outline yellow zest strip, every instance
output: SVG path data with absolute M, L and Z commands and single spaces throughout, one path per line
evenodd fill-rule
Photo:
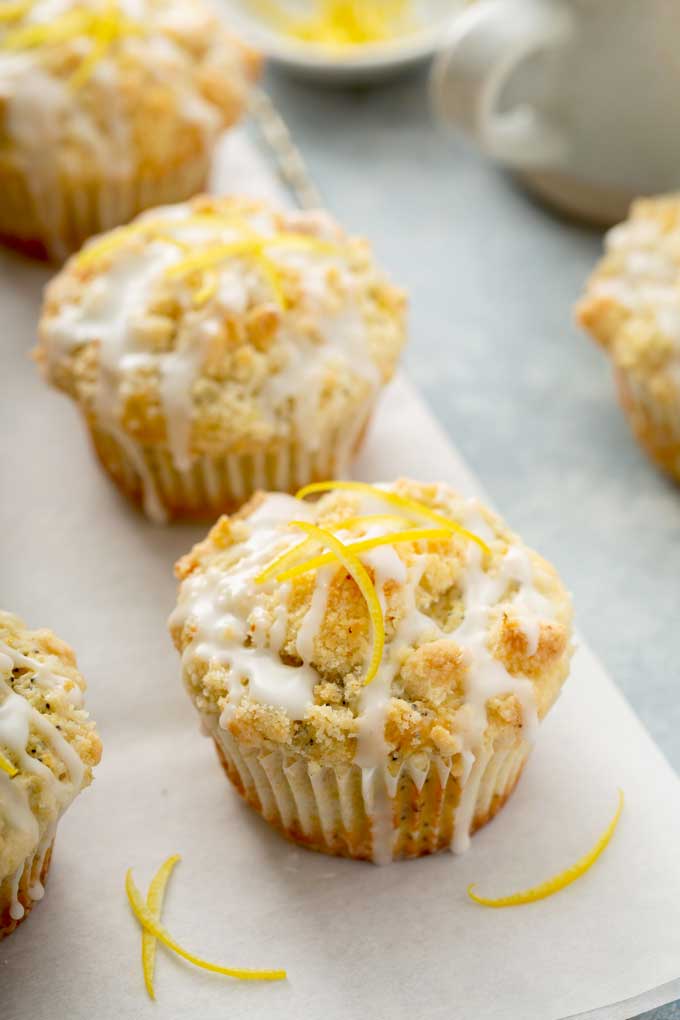
M 279 579 L 282 570 L 297 559 L 305 550 L 309 551 L 314 544 L 311 539 L 305 539 L 301 543 L 279 555 L 259 574 L 255 578 L 255 583 L 261 584 L 275 577 Z M 363 515 L 347 518 L 329 528 L 333 532 L 347 529 L 357 525 L 369 524 L 379 520 L 388 520 L 400 522 L 404 519 L 396 515 L 386 514 L 377 514 L 373 515 Z M 331 562 L 332 558 L 324 558 L 324 563 Z M 305 567 L 305 571 L 313 567 Z
M 215 244 L 193 254 L 167 268 L 166 276 L 172 278 L 185 276 L 197 271 L 211 268 L 215 265 L 231 257 L 242 255 L 258 254 L 262 247 L 262 239 L 257 239 L 248 238 L 235 241 Z
M 31 24 L 15 29 L 7 34 L 2 41 L 2 47 L 9 49 L 18 50 L 39 47 L 45 44 L 67 41 L 85 32 L 86 16 L 84 11 L 72 10 L 50 21 L 39 23 Z
M 418 528 L 401 531 L 349 543 L 345 546 L 346 550 L 355 555 L 382 546 L 406 542 L 427 541 L 442 538 L 446 539 L 450 538 L 451 533 L 448 529 L 438 528 Z M 280 583 L 290 580 L 311 570 L 315 570 L 334 561 L 336 557 L 330 553 L 318 556 L 290 568 L 281 573 L 276 574 L 276 580 Z
M 485 554 L 490 555 L 491 551 L 486 543 L 478 536 L 444 515 L 432 510 L 418 501 L 378 488 L 367 483 L 352 481 L 328 481 L 308 484 L 296 493 L 296 498 L 303 499 L 308 495 L 336 490 L 356 491 L 380 499 L 412 514 L 416 514 L 436 523 L 450 532 L 462 535 L 479 546 Z
M 252 254 L 252 258 L 260 268 L 272 291 L 279 307 L 284 308 L 288 304 L 281 279 L 281 274 L 278 266 L 262 252 Z
M 312 250 L 322 252 L 336 252 L 338 247 L 316 239 L 290 233 L 285 233 L 269 237 L 253 234 L 244 238 L 229 242 L 217 243 L 197 252 L 186 259 L 168 268 L 167 275 L 171 277 L 187 275 L 197 270 L 209 268 L 231 257 L 241 255 L 258 255 L 268 248 L 288 247 L 293 249 Z
M 218 289 L 218 276 L 213 272 L 209 272 L 206 276 L 199 289 L 193 294 L 193 303 L 195 307 L 200 307 L 213 298 Z
M 268 566 L 255 577 L 255 583 L 262 584 L 274 577 L 283 569 L 301 555 L 305 549 L 309 549 L 315 544 L 312 539 L 308 538 L 287 550 L 274 559 Z
M 180 855 L 173 855 L 162 864 L 151 881 L 147 895 L 146 906 L 156 921 L 160 921 L 165 891 L 170 876 L 174 867 L 181 859 Z M 145 985 L 151 999 L 155 1001 L 155 993 L 153 981 L 154 975 L 157 940 L 155 936 L 145 929 L 142 929 L 142 962 Z
M 0 770 L 6 773 L 10 778 L 14 778 L 18 774 L 18 770 L 0 753 Z
M 255 578 L 255 583 L 262 584 L 271 579 L 278 576 L 288 565 L 296 560 L 305 550 L 309 551 L 314 544 L 313 539 L 307 538 L 290 549 L 285 551 L 277 557 L 262 571 Z M 391 515 L 365 515 L 346 519 L 334 526 L 332 530 L 344 530 L 345 528 L 382 519 L 398 520 L 402 519 Z M 323 562 L 331 562 L 329 558 Z
M 147 235 L 150 241 L 158 240 L 175 246 L 184 252 L 190 250 L 188 243 L 182 240 L 164 232 L 164 228 L 171 228 L 174 224 L 170 221 L 161 219 L 146 221 L 117 228 L 106 234 L 99 240 L 89 244 L 79 253 L 75 257 L 75 265 L 81 268 L 89 266 L 103 256 L 114 254 L 124 245 L 127 240 L 137 236 Z
M 267 981 L 284 980 L 287 976 L 285 970 L 254 970 L 223 967 L 209 962 L 189 952 L 176 942 L 169 933 L 154 916 L 145 904 L 139 890 L 134 882 L 130 868 L 126 875 L 125 887 L 130 905 L 137 919 L 144 929 L 156 938 L 164 945 L 179 956 L 201 969 L 235 978 L 242 980 Z
M 400 523 L 404 523 L 404 518 L 396 514 L 384 513 L 386 514 L 373 514 L 359 515 L 346 518 L 333 525 L 332 531 L 348 530 L 356 526 L 369 525 L 378 521 L 390 521 Z
M 304 521 L 292 521 L 289 526 L 301 529 L 330 549 L 351 575 L 359 588 L 366 602 L 373 631 L 373 648 L 364 683 L 366 685 L 370 684 L 377 674 L 383 655 L 385 639 L 384 619 L 376 590 L 366 569 L 354 553 L 329 531 Z
M 624 793 L 619 789 L 619 802 L 613 818 L 592 849 L 573 865 L 539 885 L 504 897 L 493 899 L 482 897 L 474 893 L 474 883 L 467 888 L 468 894 L 472 900 L 481 905 L 494 908 L 502 908 L 535 902 L 548 897 L 564 889 L 586 873 L 602 854 L 611 840 L 619 822 L 624 804 Z
M 96 66 L 103 58 L 112 44 L 114 37 L 108 37 L 102 33 L 101 37 L 95 39 L 91 51 L 69 78 L 69 84 L 72 89 L 77 89 L 82 87 L 90 77 Z

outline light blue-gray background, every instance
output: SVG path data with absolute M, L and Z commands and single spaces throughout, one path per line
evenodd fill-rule
M 601 234 L 563 220 L 533 202 L 513 182 L 462 141 L 434 128 L 428 109 L 425 76 L 418 74 L 368 90 L 327 90 L 271 73 L 266 85 L 287 120 L 328 206 L 349 228 L 369 236 L 383 264 L 411 294 L 411 341 L 406 357 L 408 371 L 506 519 L 559 568 L 574 596 L 579 626 L 676 769 L 680 772 L 680 491 L 657 472 L 637 448 L 619 411 L 606 359 L 572 323 L 572 308 L 601 249 Z M 680 1004 L 647 1014 L 645 1020 L 680 1020 Z

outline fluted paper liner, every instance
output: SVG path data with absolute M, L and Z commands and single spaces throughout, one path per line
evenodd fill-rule
M 210 169 L 210 152 L 203 149 L 190 158 L 153 174 L 136 174 L 107 177 L 105 170 L 101 176 L 78 177 L 60 172 L 51 179 L 49 187 L 39 190 L 23 169 L 6 160 L 0 162 L 0 237 L 6 243 L 39 257 L 61 260 L 81 247 L 88 238 L 128 222 L 139 213 L 151 207 L 183 201 L 205 189 Z
M 477 776 L 473 766 L 462 789 L 470 789 L 475 797 L 463 819 L 458 809 L 461 802 L 461 777 L 453 774 L 450 763 L 433 754 L 424 770 L 407 760 L 396 777 L 379 767 L 372 769 L 353 764 L 325 766 L 282 751 L 265 752 L 242 747 L 227 730 L 212 726 L 210 730 L 226 774 L 243 798 L 267 821 L 294 842 L 326 854 L 380 862 L 423 856 L 456 845 L 456 823 L 463 825 L 462 840 L 495 816 L 513 791 L 529 753 L 529 745 L 518 735 L 505 736 L 482 761 Z
M 227 453 L 196 458 L 187 470 L 179 470 L 165 446 L 141 444 L 119 430 L 114 434 L 95 421 L 87 422 L 97 456 L 105 469 L 124 493 L 143 508 L 148 517 L 160 522 L 173 518 L 212 519 L 221 513 L 232 513 L 259 489 L 294 492 L 305 484 L 344 476 L 364 435 L 374 404 L 373 399 L 353 412 L 351 424 L 317 434 L 313 448 L 296 439 L 269 449 L 246 453 Z

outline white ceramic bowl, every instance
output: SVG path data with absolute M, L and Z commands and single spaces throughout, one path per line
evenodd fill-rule
M 389 78 L 432 56 L 437 49 L 444 32 L 454 18 L 469 5 L 470 0 L 413 0 L 414 16 L 419 27 L 414 32 L 386 42 L 349 47 L 335 51 L 315 44 L 295 40 L 280 32 L 267 21 L 248 0 L 216 0 L 235 32 L 273 61 L 296 75 L 320 82 L 341 85 L 364 84 Z M 313 0 L 279 0 L 283 9 L 297 16 L 308 14 L 313 6 Z

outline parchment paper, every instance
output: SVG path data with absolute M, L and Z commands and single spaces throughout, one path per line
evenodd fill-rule
M 0 258 L 0 485 L 0 602 L 36 626 L 49 625 L 74 645 L 89 686 L 89 705 L 100 726 L 106 752 L 92 788 L 81 796 L 60 825 L 46 899 L 12 937 L 0 943 L 0 1013 L 4 1020 L 130 1020 L 147 1017 L 342 1020 L 428 1018 L 435 1020 L 555 1020 L 594 1009 L 598 1020 L 619 1020 L 680 995 L 680 782 L 592 654 L 580 646 L 565 692 L 540 731 L 538 745 L 515 795 L 497 819 L 474 838 L 470 853 L 379 867 L 309 853 L 286 843 L 239 801 L 220 769 L 179 681 L 179 665 L 164 626 L 176 594 L 171 563 L 206 531 L 185 525 L 158 530 L 125 504 L 94 463 L 72 403 L 46 389 L 28 359 L 47 270 L 5 253 Z M 389 389 L 356 470 L 359 477 L 374 480 L 404 474 L 446 481 L 474 493 L 474 479 L 405 378 Z M 230 966 L 287 967 L 290 979 L 284 984 L 252 985 L 200 973 L 160 951 L 157 970 L 158 1003 L 147 1001 L 141 976 L 139 930 L 126 904 L 122 880 L 130 864 L 144 887 L 160 861 L 173 852 L 183 853 L 165 904 L 165 923 L 189 948 Z M 501 911 L 483 909 L 466 900 L 465 888 L 473 880 L 484 893 L 498 894 L 535 883 L 575 860 L 591 845 L 615 809 L 618 787 L 626 792 L 625 812 L 611 847 L 588 875 L 565 892 L 538 904 Z M 235 135 L 228 144 L 229 184 L 273 189 L 273 179 L 247 142 Z

